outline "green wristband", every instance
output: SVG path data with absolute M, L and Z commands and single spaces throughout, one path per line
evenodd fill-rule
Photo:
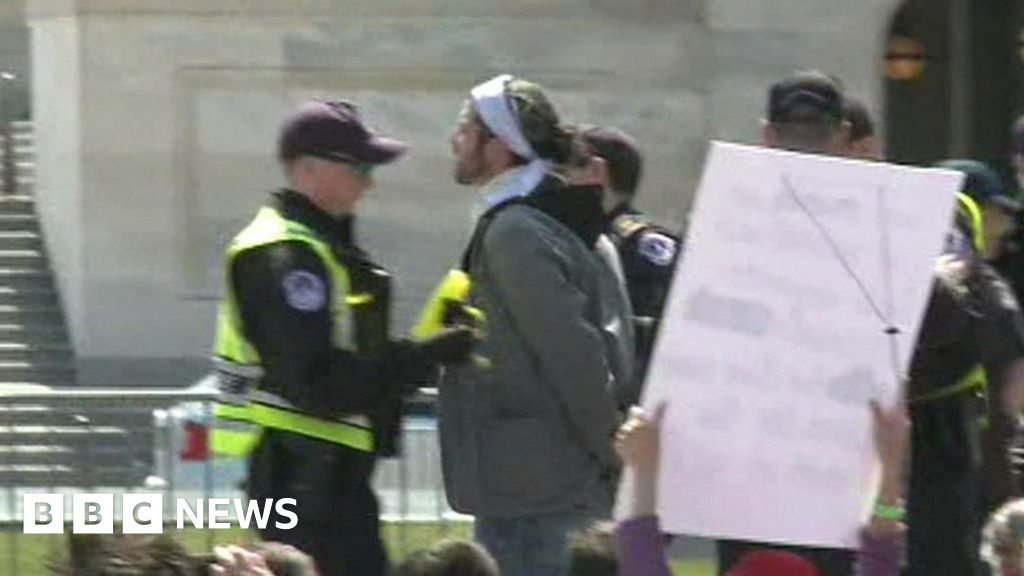
M 873 513 L 874 517 L 895 522 L 902 522 L 906 516 L 906 510 L 902 503 L 898 503 L 894 505 L 888 505 L 880 502 L 875 505 Z

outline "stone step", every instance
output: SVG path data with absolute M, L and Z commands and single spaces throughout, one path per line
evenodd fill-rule
M 146 463 L 152 448 L 152 444 L 145 445 L 133 440 L 120 444 L 83 445 L 74 447 L 57 443 L 37 444 L 21 444 L 0 446 L 0 466 L 15 466 L 38 465 L 63 466 L 83 470 L 93 467 L 110 468 L 121 467 L 128 463 L 129 467 L 134 467 L 133 462 Z
M 25 268 L 42 267 L 47 264 L 45 255 L 40 249 L 12 249 L 0 247 L 0 268 Z
M 35 201 L 33 196 L 22 194 L 0 194 L 0 213 L 5 214 L 24 214 L 35 215 Z
M 32 424 L 30 425 L 0 425 L 0 445 L 37 444 L 51 444 L 56 443 L 69 446 L 80 446 L 84 443 L 92 443 L 102 441 L 106 442 L 129 437 L 130 431 L 118 426 L 86 426 L 73 424 L 62 426 L 53 426 Z
M 13 383 L 33 382 L 53 387 L 68 386 L 74 386 L 76 373 L 74 364 L 57 362 L 53 363 L 45 362 L 38 362 L 0 361 L 0 382 Z
M 71 346 L 67 343 L 37 343 L 13 342 L 0 342 L 0 361 L 33 362 L 40 362 L 45 360 L 68 362 L 72 361 L 74 356 Z
M 30 303 L 25 305 L 13 304 L 0 304 L 0 324 L 19 324 L 31 326 L 39 324 L 50 325 L 63 325 L 64 319 L 62 310 L 58 306 L 37 305 Z
M 60 304 L 55 290 L 49 286 L 42 286 L 30 289 L 22 289 L 10 286 L 0 286 L 0 305 L 26 305 L 58 307 Z
M 66 329 L 63 325 L 45 325 L 27 326 L 23 324 L 9 323 L 0 323 L 0 340 L 9 341 L 16 341 L 27 344 L 48 343 L 67 343 L 69 339 Z
M 39 228 L 38 221 L 34 215 L 26 214 L 0 214 L 0 230 L 7 231 L 29 231 L 38 232 Z
M 6 287 L 23 292 L 29 292 L 37 290 L 53 290 L 54 286 L 52 277 L 49 271 L 41 267 L 34 267 L 30 268 L 0 268 L 0 288 Z
M 0 214 L 11 215 L 27 215 L 35 217 L 35 205 L 31 202 L 24 202 L 14 201 L 6 202 L 2 199 L 6 197 L 0 193 Z M 19 184 L 17 189 L 21 189 Z
M 15 249 L 32 248 L 42 245 L 42 237 L 38 231 L 16 231 L 0 231 L 0 247 Z
M 73 426 L 77 424 L 75 415 L 64 411 L 58 411 L 46 406 L 38 405 L 4 405 L 0 399 L 0 428 L 12 426 Z M 0 446 L 1 451 L 4 446 Z
M 4 249 L 19 250 L 42 250 L 43 244 L 41 235 L 35 231 L 0 231 L 0 248 Z
M 152 467 L 142 466 L 131 468 L 124 466 L 94 469 L 88 472 L 66 466 L 16 466 L 11 469 L 0 466 L 0 486 L 16 486 L 28 488 L 44 488 L 58 486 L 66 486 L 83 488 L 104 487 L 130 488 L 140 485 L 145 478 L 152 473 Z
M 111 405 L 101 408 L 91 406 L 80 408 L 49 406 L 42 404 L 5 404 L 0 398 L 0 432 L 30 434 L 39 427 L 47 427 L 113 429 L 123 429 L 133 434 L 152 435 L 153 413 L 151 409 L 136 406 L 130 407 Z M 9 426 L 22 427 L 12 431 Z

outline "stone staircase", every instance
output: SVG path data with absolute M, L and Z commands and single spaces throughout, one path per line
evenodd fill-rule
M 62 309 L 42 239 L 33 196 L 34 174 L 34 149 L 30 123 L 21 122 L 12 124 L 10 145 L 0 146 L 5 155 L 0 157 L 0 167 L 13 170 L 13 175 L 0 174 L 0 182 L 15 186 L 15 190 L 0 190 L 0 382 L 9 384 L 24 383 L 58 387 L 73 386 L 75 382 L 74 360 Z M 9 151 L 12 155 L 9 161 L 6 156 Z
M 31 124 L 13 123 L 11 144 L 0 141 L 0 391 L 51 388 L 72 388 L 76 386 L 74 355 L 54 278 L 45 251 L 34 200 L 34 158 Z M 136 484 L 150 472 L 152 460 L 152 414 L 150 410 L 107 405 L 69 408 L 41 405 L 5 404 L 0 397 L 0 486 L 41 487 L 131 486 Z

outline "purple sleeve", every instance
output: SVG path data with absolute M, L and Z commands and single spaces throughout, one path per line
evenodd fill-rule
M 897 532 L 880 538 L 872 537 L 865 530 L 862 534 L 862 545 L 858 555 L 856 576 L 899 576 L 904 559 L 905 532 Z
M 665 545 L 657 516 L 652 515 L 630 519 L 619 523 L 616 529 L 616 539 L 620 576 L 672 576 L 665 553 Z

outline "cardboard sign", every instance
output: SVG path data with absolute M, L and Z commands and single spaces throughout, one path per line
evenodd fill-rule
M 701 536 L 834 547 L 858 547 L 858 531 L 868 517 L 878 477 L 868 400 L 896 401 L 899 375 L 906 373 L 930 291 L 934 260 L 940 253 L 953 217 L 960 173 L 823 157 L 716 142 L 711 148 L 650 371 L 644 403 L 669 402 L 663 432 L 659 511 L 667 531 Z

